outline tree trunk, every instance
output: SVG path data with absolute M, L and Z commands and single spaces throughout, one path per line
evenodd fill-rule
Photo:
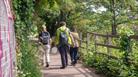
M 60 21 L 65 21 L 66 23 L 67 19 L 67 14 L 62 10 L 60 10 Z
M 112 24 L 112 35 L 116 35 L 117 33 L 117 29 L 116 31 L 117 26 L 114 24 Z
M 116 18 L 115 7 L 115 2 L 116 1 L 112 0 L 111 7 L 112 5 L 111 10 L 112 8 L 111 12 L 113 13 L 112 20 L 112 35 L 116 35 L 117 33 L 116 27 L 117 28 L 116 22 Z

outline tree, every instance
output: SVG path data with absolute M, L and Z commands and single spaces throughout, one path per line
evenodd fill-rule
M 78 28 L 85 31 L 86 30 L 93 31 L 97 29 L 105 28 L 109 28 L 107 29 L 103 29 L 106 30 L 109 32 L 108 30 L 111 30 L 111 32 L 113 35 L 117 34 L 117 26 L 120 24 L 124 24 L 124 23 L 133 21 L 134 20 L 130 17 L 135 17 L 135 16 L 137 12 L 137 8 L 136 0 L 36 0 L 38 1 L 36 5 L 36 12 L 40 18 L 44 20 L 45 21 L 47 26 L 48 26 L 48 29 L 53 36 L 57 26 L 58 22 L 63 21 L 63 20 L 67 22 L 69 26 L 75 25 L 80 26 L 76 28 Z
M 36 7 L 36 12 L 39 17 L 45 21 L 49 32 L 50 32 L 53 36 L 55 32 L 57 27 L 58 22 L 63 21 L 67 21 L 68 17 L 70 13 L 70 11 L 71 11 L 75 8 L 75 4 L 73 0 L 37 0 Z
M 128 17 L 128 13 L 130 13 L 134 12 L 135 9 L 136 11 L 136 7 L 137 3 L 136 5 L 136 0 L 94 0 L 96 1 L 92 0 L 87 0 L 89 1 L 88 4 L 91 5 L 92 5 L 96 8 L 98 8 L 103 7 L 107 9 L 106 13 L 110 14 L 108 15 L 110 19 L 109 20 L 111 21 L 112 29 L 112 33 L 113 35 L 117 34 L 116 27 L 117 29 L 117 25 L 127 22 L 131 21 L 130 20 L 129 15 Z

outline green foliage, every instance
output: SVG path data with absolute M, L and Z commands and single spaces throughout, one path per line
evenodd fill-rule
M 128 67 L 124 65 L 122 65 L 122 69 L 121 67 L 122 71 L 120 73 L 119 77 L 137 77 L 138 76 L 137 73 L 138 73 L 136 68 L 133 66 Z
M 16 77 L 41 77 L 40 69 L 38 67 L 38 62 L 35 56 L 37 54 L 35 54 L 37 51 L 37 49 L 34 45 L 33 47 L 33 43 L 32 45 L 29 41 L 28 43 L 22 43 L 21 46 L 20 51 L 17 55 L 17 60 L 18 58 L 17 63 L 18 61 L 17 65 L 18 63 L 17 67 L 18 65 L 18 71 L 17 69 L 18 73 L 17 72 L 18 76 Z M 26 40 L 25 42 L 27 42 Z M 29 43 L 31 44 L 28 44 Z
M 120 24 L 131 23 L 137 23 L 137 20 L 135 19 L 133 18 L 136 16 L 137 12 L 136 6 L 137 8 L 136 0 L 116 0 L 95 0 L 97 1 L 91 0 L 37 0 L 36 4 L 35 5 L 35 10 L 38 16 L 45 22 L 48 27 L 48 29 L 53 36 L 58 24 L 58 22 L 63 21 L 63 20 L 67 22 L 67 25 L 71 27 L 72 26 L 74 25 L 77 26 L 78 30 L 85 31 L 95 31 L 103 33 L 104 31 L 104 33 L 109 32 L 107 33 L 111 32 L 112 28 L 114 28 L 110 26 L 119 26 Z M 114 1 L 114 3 L 112 2 Z M 133 21 L 135 20 L 135 22 Z
M 16 17 L 15 24 L 16 40 L 16 41 L 18 45 L 18 47 L 17 52 L 18 50 L 17 57 L 17 63 L 18 73 L 17 77 L 39 77 L 41 76 L 40 72 L 38 68 L 38 64 L 36 60 L 34 55 L 35 55 L 32 49 L 33 48 L 34 48 L 30 42 L 29 41 L 29 37 L 31 33 L 33 28 L 34 28 L 32 22 L 33 13 L 34 9 L 34 1 L 32 0 L 13 0 L 13 6 L 15 13 Z
M 99 31 L 103 33 L 104 31 L 104 33 L 108 32 L 112 32 L 110 31 L 117 28 L 120 24 L 131 23 L 135 20 L 134 18 L 136 15 L 136 10 L 137 12 L 136 6 L 137 8 L 136 0 L 126 1 L 127 0 L 88 0 L 86 1 L 82 0 L 81 2 L 80 0 L 80 5 L 77 6 L 79 7 L 75 9 L 82 9 L 80 10 L 75 11 L 75 13 L 79 13 L 81 14 L 77 19 L 77 20 L 80 19 L 90 20 L 91 22 L 84 24 L 83 23 L 83 27 L 80 29 L 85 31 L 89 29 L 85 28 L 87 29 L 84 29 L 86 25 L 87 28 L 87 24 L 91 29 L 88 31 L 96 31 L 100 32 Z M 80 23 L 81 24 L 76 24 L 79 26 L 82 24 Z M 80 22 L 78 21 L 77 21 L 78 23 Z M 114 3 L 112 2 L 114 1 Z M 74 22 L 74 19 L 73 20 Z M 114 26 L 116 27 L 113 27 Z
M 126 35 L 122 35 L 120 39 L 120 43 L 121 49 L 123 51 L 129 50 L 128 49 L 130 45 L 130 40 L 128 36 Z
M 134 33 L 131 28 L 127 27 L 129 26 L 124 26 L 124 24 L 119 31 L 120 37 L 120 44 L 121 50 L 119 50 L 125 52 L 123 56 L 124 60 L 126 63 L 127 64 L 128 64 L 129 56 L 131 52 L 131 46 L 132 48 L 131 43 L 132 45 L 131 40 L 129 37 L 130 35 L 134 35 Z
M 125 64 L 123 60 L 121 59 L 117 60 L 109 58 L 108 57 L 108 56 L 101 55 L 97 54 L 94 54 L 92 51 L 90 55 L 90 51 L 88 54 L 84 49 L 83 51 L 83 55 L 82 53 L 83 59 L 83 61 L 86 66 L 88 66 L 96 68 L 97 73 L 101 73 L 107 76 L 108 77 L 137 77 L 138 72 L 136 71 L 138 70 L 136 66 L 132 64 L 132 65 L 129 66 Z M 84 53 L 85 51 L 85 55 Z
M 118 32 L 119 30 L 120 38 L 111 40 L 113 45 L 116 45 L 121 47 L 121 49 L 119 50 L 110 48 L 110 53 L 106 52 L 104 47 L 97 47 L 97 52 L 99 52 L 117 57 L 120 59 L 113 59 L 108 56 L 101 54 L 96 54 L 95 50 L 94 49 L 94 45 L 91 45 L 95 42 L 92 40 L 90 40 L 90 44 L 88 48 L 92 49 L 91 50 L 91 52 L 89 49 L 89 53 L 87 49 L 85 50 L 86 49 L 81 49 L 82 56 L 84 64 L 87 66 L 93 67 L 97 69 L 97 72 L 102 73 L 103 73 L 108 77 L 137 77 L 138 75 L 138 71 L 137 73 L 138 69 L 137 70 L 138 66 L 138 54 L 137 49 L 138 51 L 137 45 L 138 47 L 138 42 L 135 40 L 130 40 L 129 36 L 134 34 L 133 29 L 132 31 L 131 26 L 126 26 L 122 25 L 124 26 L 120 26 Z M 103 37 L 101 40 L 100 36 L 97 42 L 102 43 L 103 43 Z M 85 45 L 83 42 L 82 46 L 85 47 Z M 119 54 L 119 58 L 118 56 Z M 113 53 L 114 52 L 116 53 Z
M 127 25 L 129 24 L 121 24 L 123 25 L 118 25 L 120 26 L 118 30 L 119 35 L 124 35 L 129 36 L 134 35 L 134 32 L 132 28 L 130 28 L 132 27 Z
M 66 21 L 68 24 L 67 20 L 69 16 L 71 11 L 75 9 L 75 1 L 73 0 L 40 0 L 36 2 L 35 6 L 35 10 L 38 16 L 39 17 L 45 22 L 48 30 L 52 36 L 53 36 L 58 26 L 57 26 L 60 21 Z

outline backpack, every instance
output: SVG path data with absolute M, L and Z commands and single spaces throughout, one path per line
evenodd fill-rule
M 48 44 L 50 39 L 50 34 L 47 32 L 43 32 L 42 31 L 41 36 L 40 38 L 42 43 L 44 44 Z
M 63 46 L 66 45 L 68 45 L 68 37 L 66 33 L 66 31 L 61 31 L 59 37 L 60 37 L 60 41 L 59 44 Z

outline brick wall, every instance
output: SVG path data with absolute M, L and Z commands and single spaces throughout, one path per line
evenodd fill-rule
M 12 73 L 14 73 L 13 69 L 15 68 L 15 64 L 14 63 L 16 62 L 16 58 L 15 45 L 15 37 L 14 28 L 13 23 L 14 25 L 14 20 L 13 20 L 10 8 L 9 1 L 11 0 L 0 0 L 0 77 L 15 77 L 15 74 Z

